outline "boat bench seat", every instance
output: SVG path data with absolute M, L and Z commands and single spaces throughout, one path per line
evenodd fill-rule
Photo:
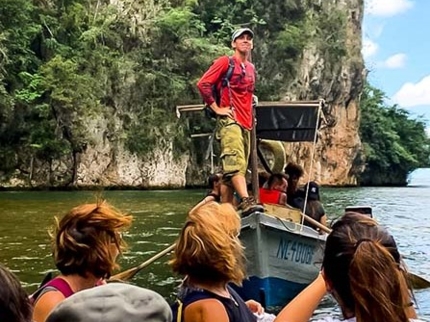
M 280 218 L 296 223 L 301 223 L 301 213 L 299 209 L 288 206 L 284 206 L 275 204 L 263 204 L 265 209 L 265 214 L 270 216 L 274 216 Z

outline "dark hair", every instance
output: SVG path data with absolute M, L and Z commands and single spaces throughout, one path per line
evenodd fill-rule
M 7 269 L 7 268 L 0 264 L 0 321 L 15 322 L 32 322 L 32 308 L 28 296 L 22 287 L 17 277 Z
M 271 175 L 268 180 L 267 183 L 268 188 L 271 188 L 274 184 L 279 183 L 281 183 L 283 179 L 286 179 L 286 175 L 285 175 L 281 173 L 275 173 Z
M 264 185 L 267 181 L 270 176 L 271 175 L 267 172 L 259 172 L 258 175 L 258 181 L 259 187 L 263 187 Z M 250 190 L 252 190 L 251 188 Z
M 325 278 L 330 282 L 341 305 L 355 314 L 357 322 L 373 321 L 378 322 L 408 322 L 405 309 L 410 301 L 411 295 L 409 291 L 406 276 L 406 270 L 402 262 L 394 239 L 383 227 L 379 226 L 375 220 L 359 213 L 348 212 L 333 224 L 332 230 L 326 242 L 323 264 Z
M 221 179 L 221 175 L 219 174 L 211 174 L 208 179 L 208 187 L 211 189 L 213 189 L 215 185 L 215 183 L 218 183 Z
M 303 176 L 304 172 L 303 168 L 299 165 L 291 162 L 287 164 L 284 171 L 290 178 L 295 177 L 299 178 Z
M 90 272 L 96 277 L 101 278 L 105 278 L 110 276 L 113 270 L 119 267 L 116 261 L 116 254 L 112 254 L 112 244 L 115 244 L 120 253 L 126 246 L 119 233 L 130 226 L 132 218 L 130 215 L 125 215 L 114 208 L 104 201 L 95 204 L 85 204 L 74 208 L 60 220 L 56 219 L 56 226 L 55 231 L 52 235 L 54 252 L 53 253 L 56 266 L 62 274 L 67 275 L 76 274 L 86 277 L 86 273 Z

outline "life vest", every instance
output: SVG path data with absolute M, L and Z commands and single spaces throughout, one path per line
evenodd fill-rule
M 281 193 L 281 191 L 268 189 L 262 188 L 260 188 L 259 191 L 260 198 L 260 202 L 263 203 L 278 204 L 280 199 Z

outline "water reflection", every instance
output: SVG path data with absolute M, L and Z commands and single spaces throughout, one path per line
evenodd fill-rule
M 34 290 L 47 272 L 54 269 L 50 251 L 50 242 L 47 229 L 53 224 L 53 216 L 60 216 L 73 207 L 83 202 L 94 202 L 97 194 L 93 192 L 0 192 L 0 257 L 2 262 L 17 274 L 29 292 Z M 402 188 L 321 188 L 321 196 L 329 218 L 333 220 L 342 214 L 346 206 L 357 205 L 372 205 L 374 215 L 379 222 L 388 227 L 396 239 L 401 252 L 412 272 L 430 280 L 430 267 L 428 260 L 430 253 L 430 225 L 428 219 L 428 209 L 430 209 L 430 171 L 426 170 L 412 177 L 411 186 Z M 104 197 L 116 207 L 135 216 L 131 230 L 124 236 L 131 249 L 122 256 L 121 264 L 124 269 L 136 266 L 167 247 L 174 242 L 184 221 L 187 210 L 203 196 L 204 192 L 200 190 L 182 190 L 178 191 L 107 191 L 103 193 Z M 168 256 L 144 269 L 134 278 L 133 283 L 153 289 L 172 300 L 175 288 L 180 279 L 172 274 L 166 263 Z M 416 292 L 420 315 L 430 320 L 430 289 Z M 338 312 L 332 300 L 328 299 L 319 309 L 318 314 Z

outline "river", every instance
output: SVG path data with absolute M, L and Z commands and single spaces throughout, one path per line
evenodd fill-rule
M 81 203 L 94 202 L 97 196 L 101 195 L 116 207 L 134 216 L 134 222 L 130 231 L 125 234 L 125 238 L 130 247 L 128 252 L 121 258 L 121 267 L 126 268 L 135 266 L 167 247 L 174 242 L 184 221 L 187 210 L 205 194 L 203 190 L 147 191 L 134 191 L 105 191 L 101 192 L 87 191 L 61 192 L 57 191 L 13 192 L 0 192 L 0 261 L 8 267 L 19 277 L 27 291 L 33 291 L 46 273 L 54 268 L 51 256 L 48 229 L 53 223 L 53 217 L 62 215 L 71 208 Z M 430 199 L 430 169 L 419 169 L 412 174 L 410 186 L 399 188 L 387 187 L 369 188 L 321 188 L 321 194 L 329 219 L 335 218 L 341 214 L 346 205 L 370 205 L 377 220 L 388 228 L 394 236 L 409 268 L 414 273 L 430 280 L 430 225 L 429 221 Z M 132 281 L 138 285 L 152 289 L 171 300 L 179 278 L 174 276 L 166 264 L 168 257 L 149 266 L 138 274 Z M 420 317 L 430 321 L 430 289 L 415 291 Z M 319 312 L 338 311 L 334 304 L 329 301 L 320 307 Z

